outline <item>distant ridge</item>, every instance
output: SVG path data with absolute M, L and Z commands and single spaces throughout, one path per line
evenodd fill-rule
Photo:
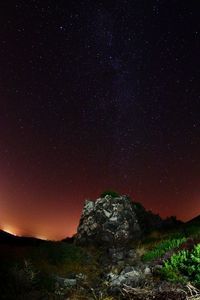
M 200 215 L 197 216 L 186 222 L 186 224 L 194 224 L 192 223 L 196 224 L 200 224 Z
M 33 246 L 38 245 L 45 242 L 46 241 L 37 238 L 31 237 L 23 237 L 14 235 L 10 233 L 6 232 L 2 230 L 0 230 L 0 244 L 5 244 L 18 245 L 22 245 L 20 246 L 26 245 Z

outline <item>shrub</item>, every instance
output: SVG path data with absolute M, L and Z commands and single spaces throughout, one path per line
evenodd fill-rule
M 169 239 L 161 242 L 156 245 L 155 248 L 147 252 L 143 255 L 143 260 L 145 261 L 149 261 L 154 260 L 158 258 L 160 258 L 168 251 L 178 247 L 187 240 L 185 239 L 187 238 L 182 237 L 184 238 L 176 239 Z
M 190 281 L 194 284 L 196 285 L 200 285 L 200 244 L 197 244 L 193 249 L 192 251 L 184 250 L 181 251 L 171 256 L 170 260 L 165 261 L 163 266 L 161 270 L 161 275 L 166 279 L 172 281 Z
M 174 268 L 168 265 L 167 265 L 160 270 L 160 274 L 162 278 L 172 282 L 178 283 L 177 282 L 185 283 L 185 279 L 183 277 L 180 273 L 173 269 Z
M 103 198 L 108 195 L 110 195 L 112 197 L 119 197 L 119 193 L 116 192 L 111 190 L 106 190 L 108 191 L 104 191 L 100 196 L 102 198 Z

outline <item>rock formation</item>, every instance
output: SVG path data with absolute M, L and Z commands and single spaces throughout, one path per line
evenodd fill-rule
M 106 291 L 106 295 L 117 296 L 118 299 L 147 299 L 151 300 L 156 299 L 185 299 L 182 291 L 177 286 L 173 289 L 171 285 L 164 284 L 158 280 L 154 282 L 154 276 L 157 276 L 162 265 L 155 263 L 145 262 L 141 259 L 142 255 L 136 246 L 136 240 L 145 238 L 145 234 L 154 229 L 170 227 L 174 224 L 178 224 L 176 219 L 172 218 L 162 220 L 159 215 L 154 214 L 150 211 L 146 211 L 140 203 L 134 202 L 127 196 L 120 196 L 113 192 L 109 194 L 103 193 L 101 197 L 94 201 L 86 200 L 75 239 L 75 244 L 84 246 L 93 245 L 98 249 L 98 265 L 101 271 L 100 278 L 95 284 L 95 295 L 102 295 L 102 290 Z M 87 275 L 85 278 L 82 274 L 78 274 L 70 278 L 57 278 L 57 284 L 59 291 L 69 291 L 74 288 L 81 288 L 81 293 L 86 290 L 89 285 Z
M 158 228 L 162 225 L 162 220 L 159 216 L 145 210 L 141 204 L 135 203 L 127 196 L 117 196 L 105 195 L 105 197 L 99 198 L 96 201 L 86 200 L 76 235 L 76 243 L 80 245 L 87 245 L 89 244 L 105 246 L 109 248 L 112 247 L 126 246 L 130 242 L 136 240 L 142 236 L 147 229 Z
M 141 229 L 134 209 L 134 205 L 130 198 L 126 196 L 113 197 L 107 194 L 105 197 L 97 199 L 96 201 L 86 201 L 84 207 L 78 228 L 76 239 L 77 244 L 85 245 L 90 244 L 98 244 L 108 246 L 108 247 L 113 246 L 125 245 L 131 241 L 141 236 Z

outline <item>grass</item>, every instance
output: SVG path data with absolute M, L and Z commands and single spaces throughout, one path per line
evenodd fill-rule
M 38 244 L 30 245 L 1 245 L 0 252 L 0 263 L 1 267 L 0 274 L 0 287 L 2 300 L 22 299 L 30 299 L 28 300 L 43 298 L 55 300 L 67 299 L 55 293 L 55 275 L 62 277 L 69 277 L 74 274 L 81 273 L 87 277 L 87 282 L 83 284 L 87 287 L 87 291 L 81 291 L 75 288 L 70 294 L 70 299 L 84 300 L 88 299 L 103 300 L 114 300 L 114 298 L 106 296 L 107 291 L 103 286 L 103 282 L 101 282 L 101 267 L 99 264 L 99 257 L 101 254 L 97 249 L 89 247 L 83 248 L 64 242 L 50 242 L 46 241 Z M 153 231 L 143 240 L 137 243 L 133 242 L 132 247 L 136 247 L 136 252 L 143 261 L 153 263 L 159 260 L 163 265 L 160 274 L 160 278 L 168 281 L 185 283 L 188 281 L 192 282 L 195 286 L 200 286 L 200 226 L 192 224 L 180 228 L 166 231 Z M 94 294 L 95 288 L 101 283 L 103 295 Z M 167 258 L 166 252 L 170 254 Z
M 158 258 L 160 258 L 168 251 L 174 249 L 178 247 L 187 240 L 186 239 L 185 237 L 182 238 L 172 239 L 168 239 L 158 243 L 152 250 L 146 252 L 142 257 L 143 261 L 150 261 L 154 260 Z
M 163 265 L 160 271 L 160 278 L 173 282 L 179 282 L 185 284 L 190 281 L 194 286 L 200 288 L 200 228 L 199 224 L 185 224 L 178 230 L 169 231 L 161 232 L 157 231 L 150 234 L 143 242 L 140 246 L 141 250 L 141 256 L 144 262 L 156 261 L 158 260 Z

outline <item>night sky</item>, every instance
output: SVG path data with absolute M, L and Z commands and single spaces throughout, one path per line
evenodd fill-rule
M 71 1 L 57 0 L 44 1 L 34 0 L 15 1 L 1 0 L 0 5 L 0 200 L 0 228 L 22 235 L 29 235 L 52 239 L 60 239 L 75 233 L 85 198 L 95 200 L 104 190 L 111 189 L 127 195 L 163 217 L 175 215 L 184 221 L 200 214 L 200 40 L 200 1 L 140 0 Z

